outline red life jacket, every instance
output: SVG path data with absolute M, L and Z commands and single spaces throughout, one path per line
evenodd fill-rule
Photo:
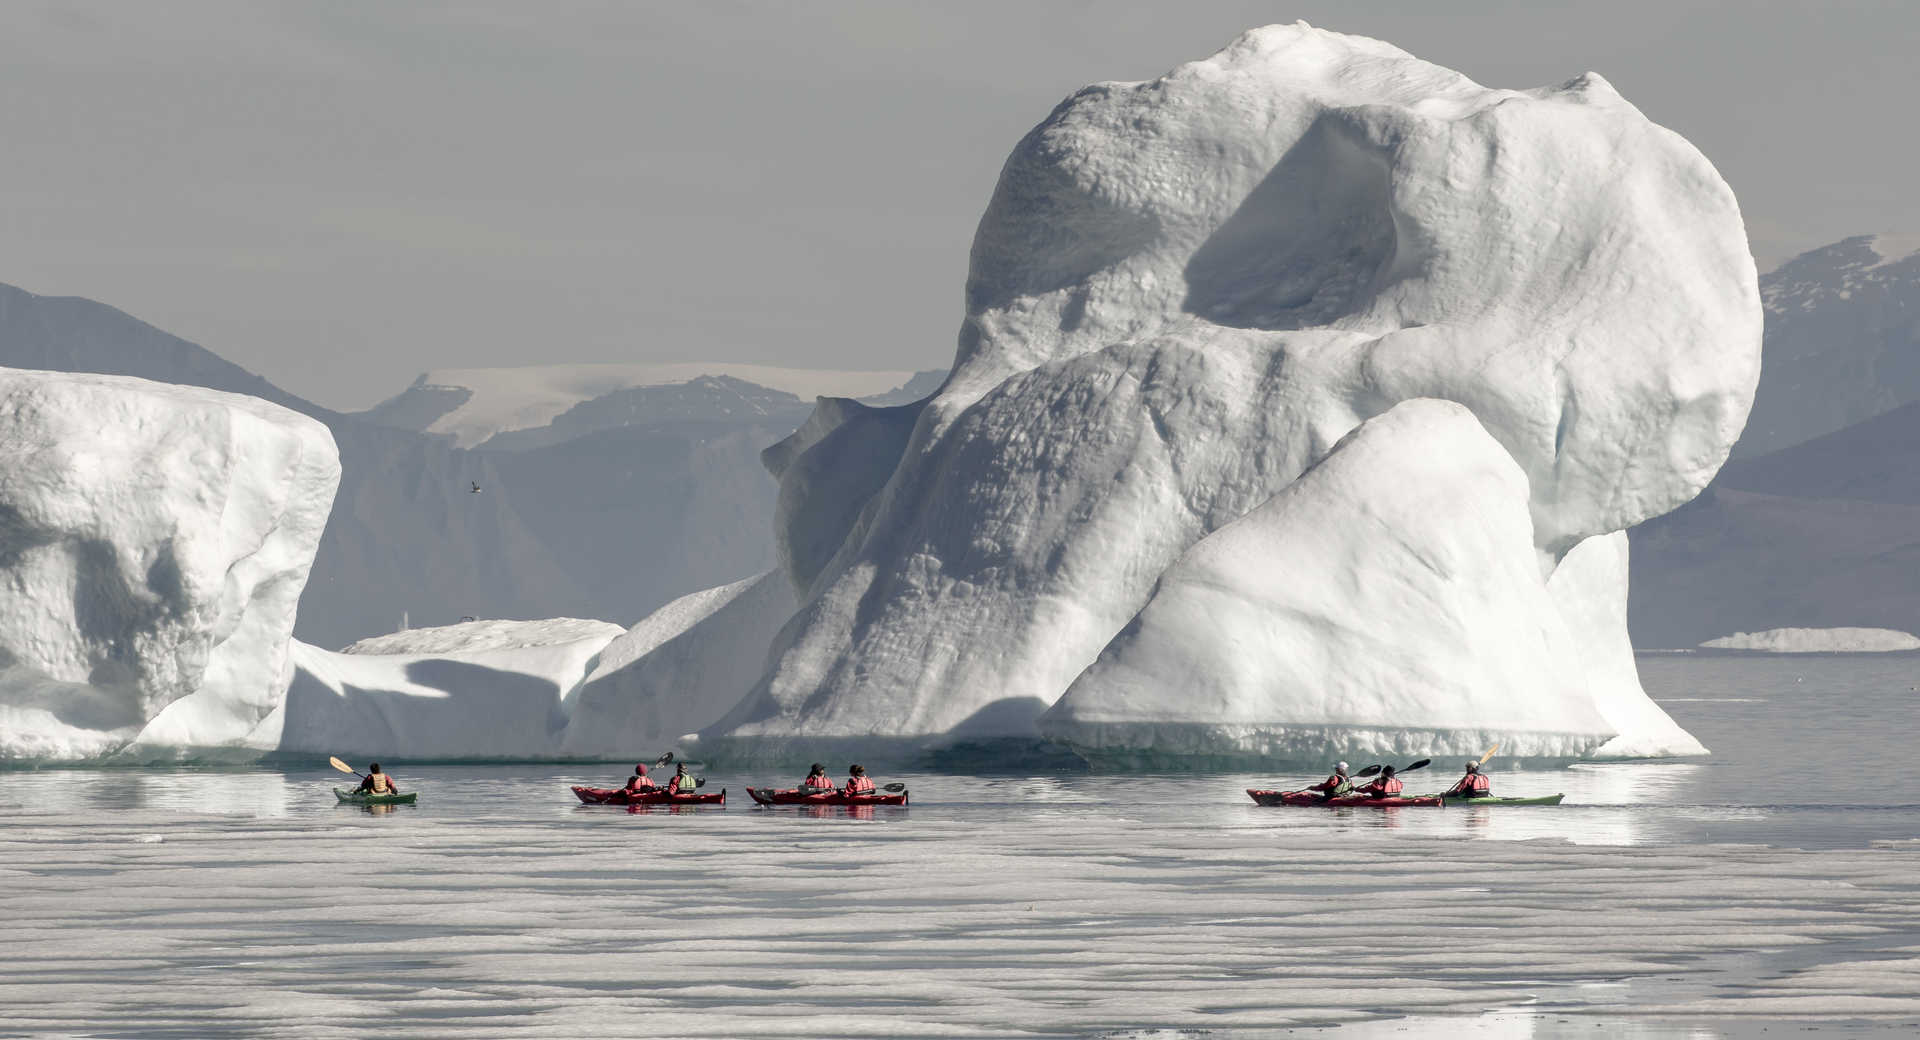
M 876 790 L 875 785 L 870 777 L 862 776 L 850 777 L 845 789 L 847 795 L 871 794 Z
M 657 787 L 650 778 L 636 775 L 627 781 L 626 790 L 631 793 L 645 793 L 653 790 Z
M 1366 793 L 1379 797 L 1396 797 L 1405 789 L 1403 783 L 1396 777 L 1382 777 L 1372 782 L 1366 789 Z
M 835 787 L 834 782 L 828 777 L 823 774 L 810 774 L 803 782 L 802 787 L 820 790 L 830 790 Z
M 1483 774 L 1476 772 L 1464 777 L 1462 781 L 1463 793 L 1470 793 L 1475 796 L 1482 796 L 1490 794 L 1491 786 L 1490 779 Z

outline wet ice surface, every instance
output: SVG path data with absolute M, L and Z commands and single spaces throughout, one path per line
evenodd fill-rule
M 1594 765 L 1497 773 L 1501 793 L 1569 793 L 1559 809 L 1261 810 L 1239 791 L 1300 776 L 985 778 L 912 775 L 913 807 L 867 811 L 751 808 L 739 787 L 771 778 L 710 775 L 732 791 L 726 809 L 640 812 L 573 806 L 565 782 L 613 781 L 617 766 L 391 767 L 422 804 L 379 814 L 332 805 L 330 771 L 64 771 L 0 774 L 0 846 L 0 1033 L 165 1036 L 1265 1036 L 1346 1022 L 1331 1038 L 1448 1034 L 1535 1038 L 1909 1035 L 1920 1020 L 1920 846 L 1912 771 L 1914 659 L 1896 660 L 1643 658 L 1650 688 L 1717 753 L 1703 762 Z M 1840 795 L 1871 807 L 1835 812 Z

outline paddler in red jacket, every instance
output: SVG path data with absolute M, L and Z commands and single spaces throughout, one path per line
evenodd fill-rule
M 648 775 L 648 767 L 644 764 L 635 765 L 634 775 L 627 780 L 624 791 L 629 794 L 646 794 L 657 790 L 657 786 Z
M 815 763 L 811 767 L 811 771 L 799 787 L 801 791 L 807 793 L 830 791 L 834 790 L 836 785 L 826 774 L 823 764 Z
M 1307 791 L 1318 793 L 1324 799 L 1328 800 L 1346 795 L 1353 790 L 1348 776 L 1349 764 L 1343 761 L 1337 764 L 1333 774 L 1319 784 L 1306 788 Z
M 849 797 L 859 795 L 872 795 L 876 789 L 874 782 L 866 775 L 866 771 L 862 765 L 856 764 L 850 766 L 850 777 L 842 792 Z
M 1404 789 L 1404 785 L 1395 775 L 1395 768 L 1387 765 L 1375 780 L 1359 790 L 1356 794 L 1377 799 L 1398 798 Z
M 1443 797 L 1456 797 L 1468 799 L 1491 796 L 1491 779 L 1479 771 L 1479 762 L 1470 760 L 1465 766 L 1465 774 L 1456 785 L 1443 793 Z

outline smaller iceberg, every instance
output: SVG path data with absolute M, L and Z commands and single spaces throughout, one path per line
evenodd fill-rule
M 1920 651 L 1920 637 L 1898 630 L 1865 627 L 1797 628 L 1788 627 L 1749 633 L 1737 633 L 1704 642 L 1699 646 L 1709 649 L 1755 651 L 1777 653 L 1853 653 Z

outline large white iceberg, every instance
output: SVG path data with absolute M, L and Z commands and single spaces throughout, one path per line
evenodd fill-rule
M 1649 121 L 1596 74 L 1533 91 L 1490 90 L 1382 43 L 1298 25 L 1253 30 L 1216 55 L 1149 82 L 1096 84 L 1067 99 L 1013 151 L 975 239 L 958 355 L 946 385 L 923 405 L 881 410 L 833 401 L 767 459 L 782 481 L 777 544 L 803 606 L 770 648 L 768 674 L 707 739 L 741 749 L 799 738 L 906 744 L 1025 738 L 1070 686 L 1075 718 L 1139 709 L 1169 725 L 1216 726 L 1218 704 L 1164 688 L 1155 704 L 1095 663 L 1195 543 L 1271 501 L 1364 421 L 1421 397 L 1457 403 L 1515 465 L 1529 525 L 1506 525 L 1499 573 L 1471 577 L 1500 612 L 1469 618 L 1465 588 L 1455 616 L 1402 609 L 1402 638 L 1430 645 L 1451 624 L 1498 644 L 1530 638 L 1512 619 L 1576 546 L 1687 502 L 1713 476 L 1742 426 L 1758 374 L 1761 312 L 1739 212 L 1728 186 L 1688 142 Z M 1635 747 L 1662 743 L 1616 729 L 1653 716 L 1616 703 L 1595 723 L 1596 697 L 1515 698 L 1510 675 L 1465 722 L 1442 702 L 1394 701 L 1370 663 L 1301 631 L 1290 646 L 1318 657 L 1320 685 L 1394 711 L 1398 730 L 1561 733 L 1540 745 L 1572 750 L 1623 735 Z M 1316 573 L 1414 588 L 1418 553 L 1373 552 L 1358 540 L 1345 567 Z M 1560 668 L 1619 659 L 1627 649 L 1624 628 L 1575 634 Z M 1263 705 L 1263 724 L 1328 721 L 1303 672 L 1290 687 L 1302 697 Z M 1203 625 L 1184 627 L 1188 655 L 1218 659 L 1250 652 Z M 1474 501 L 1433 501 L 1432 525 L 1458 525 Z M 1125 753 L 1140 731 L 1109 726 L 1100 744 L 1094 751 Z M 1325 523 L 1360 523 L 1331 499 L 1311 510 Z M 1562 613 L 1609 610 L 1624 581 L 1593 604 L 1558 603 Z M 1617 698 L 1645 697 L 1615 675 Z M 1300 593 L 1328 605 L 1336 588 Z
M 91 757 L 133 746 L 160 753 L 184 746 L 215 747 L 239 744 L 276 709 L 291 673 L 289 645 L 295 612 L 340 473 L 333 441 L 322 424 L 257 398 L 123 377 L 0 369 L 0 690 L 0 758 L 66 759 Z

